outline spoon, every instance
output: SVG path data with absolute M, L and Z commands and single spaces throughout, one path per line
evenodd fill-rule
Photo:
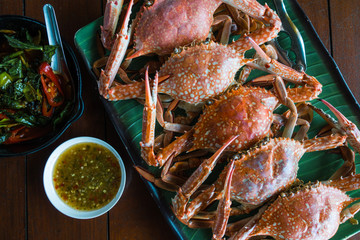
M 69 74 L 68 69 L 63 47 L 59 30 L 57 21 L 55 13 L 53 6 L 49 4 L 45 4 L 43 7 L 43 11 L 49 44 L 50 45 L 55 45 L 60 46 L 56 49 L 55 53 L 52 58 L 51 64 L 52 70 L 64 76 L 66 80 L 67 80 L 71 79 Z

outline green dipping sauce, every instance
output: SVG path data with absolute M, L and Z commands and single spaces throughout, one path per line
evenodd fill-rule
M 109 203 L 116 195 L 120 186 L 121 176 L 120 166 L 118 160 L 112 152 L 101 145 L 94 143 L 79 143 L 65 150 L 59 157 L 55 165 L 53 173 L 53 182 L 57 193 L 66 204 L 73 208 L 86 211 L 99 209 Z

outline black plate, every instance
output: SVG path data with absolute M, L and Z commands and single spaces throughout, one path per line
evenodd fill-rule
M 70 112 L 66 119 L 60 123 L 57 127 L 46 136 L 18 144 L 4 145 L 0 145 L 0 157 L 18 156 L 33 153 L 46 147 L 52 143 L 60 137 L 68 127 L 82 115 L 84 108 L 84 104 L 81 95 L 81 86 L 82 88 L 81 75 L 79 65 L 75 55 L 70 46 L 65 42 L 63 42 L 64 51 L 73 81 L 74 92 L 73 101 L 74 103 Z M 24 16 L 8 15 L 0 16 L 0 29 L 5 29 L 20 30 L 21 28 L 25 28 L 32 32 L 41 31 L 42 41 L 47 43 L 47 37 L 45 24 L 33 19 Z

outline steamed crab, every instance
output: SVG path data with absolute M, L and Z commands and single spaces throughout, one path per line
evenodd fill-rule
M 213 223 L 214 239 L 219 239 L 224 235 L 229 215 L 235 215 L 247 213 L 252 210 L 260 206 L 273 197 L 293 184 L 296 179 L 299 161 L 305 152 L 312 152 L 335 148 L 343 145 L 347 139 L 356 151 L 359 144 L 359 140 L 353 138 L 359 131 L 355 125 L 348 120 L 334 108 L 330 104 L 326 102 L 330 109 L 340 116 L 341 121 L 335 124 L 333 119 L 331 124 L 338 129 L 347 129 L 347 131 L 340 132 L 336 129 L 336 133 L 327 136 L 302 141 L 282 137 L 278 138 L 273 138 L 249 150 L 240 157 L 234 158 L 229 165 L 221 173 L 216 181 L 210 186 L 190 201 L 191 197 L 207 178 L 216 164 L 221 153 L 236 137 L 232 137 L 223 147 L 218 150 L 214 156 L 204 161 L 178 190 L 176 195 L 172 202 L 174 212 L 180 221 L 192 227 L 197 227 L 197 220 L 193 221 L 193 217 L 209 205 L 216 200 L 220 200 L 216 217 Z M 355 173 L 355 169 L 352 165 L 350 169 L 345 169 L 348 165 L 344 163 L 344 166 L 338 169 L 331 179 Z M 230 208 L 232 200 L 242 204 L 239 207 Z M 328 121 L 329 117 L 324 115 L 321 111 L 310 105 Z M 296 137 L 301 139 L 306 134 L 302 132 L 302 136 Z M 354 163 L 354 156 L 348 161 Z M 201 223 L 203 227 L 207 224 Z M 231 183 L 229 178 L 232 178 Z
M 260 210 L 242 229 L 233 235 L 230 239 L 246 240 L 254 236 L 262 236 L 260 237 L 270 236 L 277 240 L 281 239 L 326 240 L 331 238 L 336 232 L 340 224 L 353 217 L 360 209 L 360 203 L 356 203 L 350 206 L 349 205 L 360 199 L 358 198 L 351 198 L 344 192 L 355 190 L 360 188 L 360 174 L 355 175 L 351 175 L 347 177 L 321 183 L 305 184 L 293 188 L 287 192 L 282 193 L 274 202 Z
M 132 58 L 151 53 L 155 53 L 159 55 L 170 54 L 176 47 L 188 45 L 193 42 L 204 41 L 208 36 L 211 26 L 214 23 L 213 14 L 221 3 L 225 3 L 236 8 L 258 20 L 263 22 L 268 25 L 251 33 L 252 36 L 261 35 L 268 41 L 276 37 L 281 27 L 281 22 L 277 14 L 266 5 L 264 7 L 255 0 L 200 0 L 196 1 L 186 0 L 155 0 L 153 1 L 145 1 L 144 5 L 134 21 L 135 48 L 136 52 L 130 57 Z M 109 49 L 119 40 L 117 36 L 114 44 L 114 35 L 123 0 L 108 0 L 106 6 L 104 17 L 104 25 L 102 29 L 101 39 L 105 47 Z
M 346 137 L 338 134 L 324 137 L 301 141 L 284 137 L 274 138 L 264 142 L 260 146 L 253 148 L 246 153 L 239 157 L 234 158 L 231 164 L 223 170 L 219 177 L 213 184 L 190 201 L 190 197 L 207 178 L 216 164 L 217 158 L 213 157 L 201 163 L 201 164 L 178 190 L 176 195 L 172 202 L 173 209 L 175 214 L 179 220 L 194 227 L 196 226 L 196 221 L 190 220 L 202 210 L 215 201 L 223 199 L 223 192 L 226 191 L 226 177 L 229 170 L 233 168 L 233 174 L 227 201 L 234 201 L 242 205 L 231 209 L 231 215 L 238 215 L 248 213 L 252 210 L 259 207 L 282 191 L 288 188 L 296 179 L 298 168 L 298 163 L 305 152 L 312 152 L 335 148 L 344 144 Z M 225 233 L 227 218 L 222 215 L 215 220 L 214 225 L 226 222 L 220 228 L 219 225 L 213 235 L 222 235 Z M 218 210 L 225 212 L 230 211 L 230 206 L 226 209 Z M 216 156 L 220 154 L 218 150 Z
M 233 144 L 229 145 L 228 150 L 233 151 L 238 151 L 248 148 L 271 133 L 271 126 L 274 120 L 278 117 L 272 113 L 280 102 L 290 108 L 293 112 L 292 117 L 297 118 L 296 108 L 291 99 L 286 95 L 286 91 L 281 78 L 277 77 L 275 81 L 275 89 L 277 94 L 263 88 L 257 87 L 245 87 L 240 85 L 226 92 L 206 107 L 194 127 L 163 148 L 155 156 L 154 149 L 154 137 L 157 95 L 157 78 L 155 77 L 154 85 L 152 89 L 152 94 L 150 91 L 149 80 L 146 76 L 146 87 L 147 91 L 143 119 L 143 135 L 140 143 L 142 156 L 148 165 L 157 166 L 163 166 L 170 159 L 186 151 L 193 151 L 199 149 L 218 150 L 232 135 L 238 135 Z M 291 132 L 297 119 L 294 120 L 286 132 Z
M 264 31 L 263 34 L 253 34 L 227 45 L 218 44 L 212 41 L 208 43 L 199 43 L 194 46 L 186 47 L 179 53 L 173 53 L 160 69 L 159 72 L 160 83 L 157 92 L 167 94 L 176 100 L 180 100 L 189 103 L 199 103 L 218 95 L 226 90 L 229 86 L 233 84 L 235 75 L 239 68 L 256 59 L 247 59 L 243 56 L 246 51 L 259 44 L 262 44 L 268 41 L 270 32 L 265 28 L 259 30 Z M 129 20 L 132 1 L 131 1 L 127 11 L 126 18 L 118 36 L 111 51 L 105 70 L 101 71 L 99 82 L 99 91 L 102 96 L 109 100 L 115 100 L 135 98 L 143 96 L 145 92 L 145 86 L 144 82 L 132 82 L 128 84 L 120 84 L 114 80 L 125 53 L 130 37 L 127 24 Z M 292 91 L 302 91 L 302 93 L 297 95 L 298 99 L 293 99 L 295 102 L 309 100 L 316 98 L 321 93 L 321 84 L 314 78 L 302 72 L 298 72 L 288 67 L 281 64 L 275 60 L 260 54 L 264 60 L 258 62 L 259 67 L 261 66 L 268 71 L 273 72 L 281 76 L 286 80 L 303 86 Z M 265 12 L 271 11 L 269 10 L 262 10 Z M 250 1 L 252 4 L 257 1 Z
M 204 44 L 197 45 L 174 55 L 168 60 L 160 70 L 159 76 L 171 76 L 155 86 L 156 91 L 166 93 L 172 96 L 176 99 L 191 103 L 197 103 L 216 96 L 225 91 L 233 82 L 234 77 L 237 70 L 242 61 L 248 61 L 231 46 L 225 46 L 212 42 L 206 45 Z M 310 100 L 315 98 L 321 93 L 321 84 L 314 78 L 304 73 L 298 72 L 274 60 L 264 56 L 265 55 L 252 39 L 247 38 L 247 41 L 259 51 L 264 60 L 257 63 L 265 66 L 269 71 L 285 77 L 289 80 L 303 86 L 296 88 L 289 88 L 281 92 L 288 92 L 291 100 L 296 102 Z M 112 100 L 124 97 L 135 97 L 139 94 L 148 89 L 146 98 L 145 109 L 151 109 L 154 117 L 155 112 L 157 92 L 151 99 L 148 83 L 137 82 L 125 85 L 116 84 L 109 89 L 107 84 L 102 85 L 102 77 L 100 77 L 100 89 L 105 96 Z M 168 159 L 169 155 L 154 160 L 152 149 L 153 145 L 152 134 L 155 123 L 153 120 L 144 122 L 144 130 L 147 135 L 143 141 L 143 156 L 150 165 L 161 165 Z M 278 102 L 271 100 L 275 95 L 260 96 L 263 91 L 259 88 L 249 88 L 249 92 L 253 91 L 259 93 L 257 102 L 257 105 L 262 97 L 270 100 L 265 104 L 272 112 L 275 108 Z M 213 142 L 214 146 L 206 146 L 205 142 L 200 143 L 206 148 L 216 149 L 224 143 L 226 135 L 221 134 L 223 139 L 219 142 Z M 272 122 L 272 115 L 262 118 L 265 123 L 262 128 L 269 126 L 268 122 Z M 256 138 L 244 140 L 246 147 L 250 146 L 254 142 Z M 268 129 L 261 129 L 262 135 L 256 139 L 258 140 L 268 133 Z M 245 106 L 253 102 L 247 98 L 248 102 L 242 101 Z M 259 109 L 254 106 L 252 110 L 255 117 L 256 115 L 255 111 Z M 243 45 L 238 46 L 235 41 L 234 46 L 241 48 Z M 251 123 L 258 124 L 254 120 L 250 120 Z M 185 136 L 190 137 L 191 133 L 185 134 Z M 253 119 L 261 119 L 259 115 Z M 216 113 L 215 109 L 209 116 Z M 235 131 L 242 131 L 245 127 L 242 128 Z M 165 153 L 170 147 L 166 146 Z M 215 119 L 214 124 L 219 124 Z M 200 148 L 198 145 L 194 148 Z M 177 131 L 183 132 L 181 129 Z

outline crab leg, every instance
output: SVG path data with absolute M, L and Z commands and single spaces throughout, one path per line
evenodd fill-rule
M 335 180 L 329 180 L 323 183 L 325 184 L 334 187 L 343 191 L 352 191 L 360 188 L 360 174 L 352 174 L 346 177 L 341 177 Z M 343 223 L 349 219 L 354 217 L 354 216 L 360 209 L 360 203 L 357 203 L 343 210 L 340 214 L 340 223 Z M 360 199 L 360 198 L 354 198 L 347 204 L 349 204 Z
M 227 146 L 233 142 L 238 136 L 237 135 L 232 137 L 218 150 L 216 152 L 213 156 L 202 163 L 193 173 L 188 179 L 185 183 L 178 191 L 176 195 L 172 201 L 173 210 L 178 219 L 186 224 L 189 220 L 189 219 L 186 213 L 187 207 L 187 203 L 192 195 L 200 186 L 207 178 L 210 174 L 215 166 L 220 156 Z
M 175 157 L 179 154 L 186 151 L 190 150 L 193 145 L 192 140 L 194 130 L 192 129 L 179 137 L 174 141 L 170 144 L 162 149 L 157 155 L 156 158 L 159 165 L 162 166 L 167 162 L 170 157 Z
M 99 91 L 102 96 L 110 100 L 131 98 L 135 98 L 133 95 L 139 96 L 142 92 L 143 88 L 143 83 L 137 83 L 125 85 L 124 86 L 119 84 L 115 85 L 113 89 L 109 89 L 111 86 L 115 78 L 121 63 L 123 60 L 130 41 L 130 36 L 131 28 L 132 27 L 128 28 L 128 24 L 130 19 L 131 9 L 133 4 L 133 0 L 131 0 L 128 7 L 124 22 L 119 33 L 116 36 L 116 38 L 106 65 L 105 70 L 101 71 L 99 82 Z
M 239 9 L 246 14 L 254 18 L 269 24 L 273 26 L 280 31 L 281 27 L 281 21 L 277 14 L 271 9 L 269 7 L 266 3 L 265 6 L 261 5 L 257 0 L 223 0 L 221 1 L 232 6 L 238 9 Z
M 249 238 L 253 232 L 258 223 L 257 223 L 261 218 L 264 213 L 267 209 L 268 205 L 264 205 L 258 212 L 258 213 L 253 216 L 241 229 L 229 238 L 229 240 L 235 240 L 233 239 L 240 240 L 244 240 L 249 239 Z
M 151 173 L 145 169 L 139 166 L 135 166 L 136 171 L 144 178 L 148 181 L 153 183 L 156 186 L 165 190 L 174 192 L 178 189 L 180 185 L 182 185 L 184 181 L 180 181 L 182 180 L 178 177 L 173 175 L 169 176 L 166 176 L 171 179 L 172 183 L 167 182 L 160 178 L 157 178 Z
M 342 177 L 338 178 L 338 179 L 325 181 L 324 184 L 334 187 L 343 191 L 352 191 L 360 188 L 360 174 L 352 174 L 346 177 Z M 343 223 L 349 219 L 354 217 L 354 216 L 360 209 L 360 203 L 357 203 L 343 210 L 340 214 L 341 223 Z M 349 204 L 360 199 L 360 198 L 354 198 L 347 204 Z
M 265 6 L 261 5 L 258 1 L 254 0 L 223 0 L 221 1 L 231 6 L 240 10 L 246 14 L 252 17 L 270 25 L 266 27 L 259 29 L 248 35 L 256 39 L 257 44 L 262 44 L 269 41 L 274 38 L 276 38 L 278 34 L 281 29 L 281 21 L 278 15 L 265 3 Z M 241 39 L 232 45 L 241 52 L 252 47 L 245 39 Z
M 341 146 L 339 147 L 343 160 L 344 158 L 344 162 L 343 165 L 330 177 L 330 181 L 331 180 L 337 179 L 341 177 L 345 177 L 351 174 L 355 174 L 356 172 L 355 157 L 355 153 L 347 146 Z
M 299 102 L 308 101 L 316 98 L 320 94 L 322 90 L 322 86 L 316 78 L 310 76 L 303 72 L 299 72 L 287 66 L 282 64 L 266 55 L 264 51 L 260 48 L 257 41 L 249 37 L 246 38 L 251 44 L 261 58 L 263 60 L 256 63 L 252 62 L 246 64 L 257 69 L 281 76 L 284 79 L 295 84 L 304 85 L 300 88 L 288 88 L 287 91 L 289 97 L 295 102 Z
M 340 223 L 344 223 L 345 222 L 349 219 L 354 217 L 355 214 L 359 211 L 360 211 L 360 203 L 358 202 L 347 208 L 343 210 L 340 214 Z M 355 198 L 357 199 L 351 199 L 354 201 L 359 200 L 360 198 Z
M 158 99 L 157 116 L 157 120 L 164 130 L 172 132 L 176 132 L 183 133 L 190 130 L 191 126 L 186 125 L 178 123 L 174 123 L 173 120 L 173 116 L 172 111 L 175 109 L 178 101 L 174 100 L 169 106 L 167 110 L 164 115 L 163 107 L 160 105 L 162 104 L 160 99 Z M 166 120 L 164 117 L 165 114 Z
M 284 82 L 282 80 L 279 76 L 275 76 L 275 79 L 274 86 L 281 103 L 286 106 L 290 109 L 291 114 L 285 126 L 283 133 L 283 137 L 291 138 L 293 132 L 295 127 L 298 115 L 297 113 L 297 109 L 294 103 L 287 95 L 287 94 Z
M 357 175 L 352 174 L 346 177 L 341 177 L 337 179 L 333 180 L 329 180 L 322 183 L 328 185 L 329 185 L 343 191 L 351 191 L 356 190 L 360 188 L 360 174 L 355 174 Z
M 141 149 L 141 157 L 150 165 L 155 166 L 159 165 L 155 158 L 154 149 L 154 144 L 156 113 L 157 94 L 158 78 L 157 73 L 154 80 L 154 85 L 152 89 L 152 93 L 151 93 L 148 73 L 147 69 L 145 76 L 145 89 L 146 95 L 144 108 L 143 113 L 143 123 L 142 127 L 143 131 L 142 140 L 140 143 Z
M 224 45 L 229 43 L 229 39 L 231 34 L 231 30 L 232 20 L 230 16 L 224 15 L 219 15 L 214 18 L 212 26 L 213 27 L 213 31 L 215 31 L 216 28 L 221 28 L 221 25 L 223 25 L 222 28 L 220 40 L 220 43 L 224 44 Z
M 221 200 L 220 200 L 217 208 L 216 217 L 214 221 L 214 224 L 212 228 L 213 230 L 213 239 L 221 239 L 224 235 L 226 230 L 226 226 L 230 215 L 231 210 L 230 205 L 231 207 L 231 202 L 230 193 L 232 178 L 234 171 L 234 160 L 232 160 L 230 164 L 229 169 L 227 173 L 225 183 L 223 196 Z
M 335 148 L 341 146 L 343 146 L 346 140 L 346 136 L 344 136 L 340 134 L 334 134 L 326 136 L 312 139 L 305 140 L 304 143 L 304 147 L 306 150 L 306 152 L 311 152 L 327 150 Z
M 105 9 L 103 26 L 101 26 L 101 39 L 102 43 L 105 48 L 110 50 L 113 44 L 113 37 L 115 33 L 118 21 L 123 4 L 123 0 L 107 0 L 107 3 Z
M 304 139 L 310 127 L 310 123 L 306 120 L 305 119 L 297 118 L 296 121 L 295 125 L 298 126 L 300 126 L 300 128 L 295 135 L 296 136 L 291 137 L 291 136 L 288 138 L 292 138 L 300 141 Z M 287 117 L 280 115 L 274 114 L 274 119 L 273 123 L 274 127 L 273 131 L 276 137 L 277 135 L 278 137 L 280 128 L 286 124 L 287 124 L 289 117 Z M 286 135 L 289 136 L 289 135 L 290 134 Z M 285 135 L 284 133 L 283 136 Z
M 155 136 L 156 111 L 158 79 L 157 73 L 154 80 L 154 85 L 151 92 L 149 82 L 148 71 L 146 71 L 145 78 L 145 101 L 143 117 L 143 132 L 142 141 L 140 142 L 141 150 L 141 156 L 149 165 L 154 166 L 163 166 L 166 161 L 171 157 L 175 157 L 177 155 L 182 152 L 190 149 L 191 145 L 191 138 L 193 134 L 193 129 L 187 132 L 178 138 L 169 145 L 163 148 L 156 157 L 154 152 Z
M 227 225 L 226 234 L 228 236 L 232 236 L 234 235 L 244 227 L 253 217 L 251 215 L 250 217 L 244 218 L 238 221 L 230 223 Z
M 347 142 L 353 147 L 356 152 L 360 153 L 360 132 L 356 125 L 349 120 L 339 111 L 336 108 L 326 101 L 322 99 L 318 99 L 323 103 L 331 110 L 338 120 L 339 121 L 335 123 L 335 128 L 347 136 Z

